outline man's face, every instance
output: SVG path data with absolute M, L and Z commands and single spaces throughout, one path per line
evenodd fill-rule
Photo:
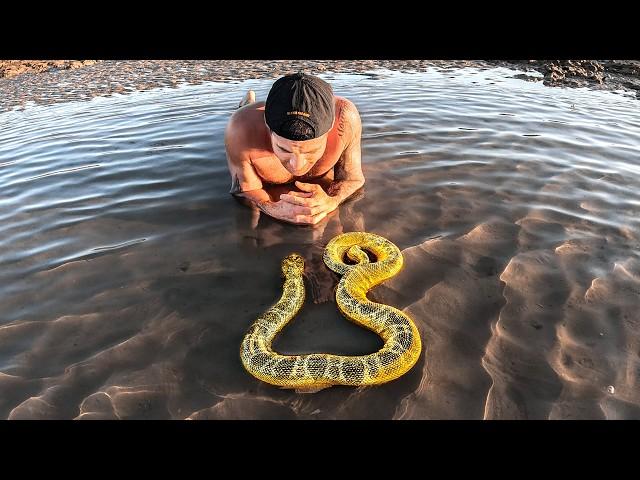
M 280 160 L 284 167 L 294 176 L 300 176 L 305 174 L 311 170 L 311 169 L 322 156 L 325 151 L 328 133 L 314 139 L 301 141 L 297 141 L 289 140 L 279 136 L 271 131 L 271 139 L 273 151 Z

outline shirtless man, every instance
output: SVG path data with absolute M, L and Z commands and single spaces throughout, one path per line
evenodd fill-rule
M 225 143 L 232 184 L 230 193 L 246 204 L 282 221 L 298 224 L 315 225 L 365 184 L 361 166 L 361 120 L 355 105 L 347 99 L 334 96 L 331 86 L 320 78 L 302 73 L 296 73 L 278 79 L 273 85 L 265 102 L 255 102 L 255 94 L 250 91 L 230 120 L 225 133 Z

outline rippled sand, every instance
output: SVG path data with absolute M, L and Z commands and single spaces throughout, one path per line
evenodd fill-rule
M 272 80 L 187 85 L 49 105 L 34 105 L 0 114 L 0 215 L 3 225 L 0 248 L 0 410 L 1 418 L 360 419 L 533 419 L 640 418 L 640 138 L 638 101 L 628 96 L 578 89 L 556 89 L 512 78 L 515 72 L 505 69 L 451 68 L 404 74 L 381 69 L 366 75 L 324 73 L 337 93 L 355 101 L 363 120 L 364 192 L 342 206 L 317 228 L 296 227 L 255 215 L 230 197 L 222 135 L 227 119 L 248 87 L 264 99 Z M 381 346 L 378 337 L 341 318 L 331 297 L 337 278 L 321 263 L 322 248 L 335 234 L 354 230 L 368 230 L 393 240 L 403 251 L 406 266 L 398 275 L 370 293 L 372 299 L 399 307 L 413 317 L 423 336 L 424 351 L 417 365 L 403 378 L 372 389 L 334 387 L 308 396 L 281 390 L 255 380 L 242 369 L 238 349 L 247 326 L 280 294 L 279 262 L 284 255 L 297 250 L 307 259 L 308 298 L 303 310 L 275 344 L 282 353 L 321 351 L 345 354 L 367 353 Z

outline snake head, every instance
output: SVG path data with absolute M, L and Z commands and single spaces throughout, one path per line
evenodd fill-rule
M 302 256 L 296 253 L 292 253 L 284 258 L 281 265 L 283 274 L 286 278 L 294 276 L 299 276 L 303 274 L 304 268 L 304 260 Z
M 350 260 L 359 264 L 365 263 L 369 263 L 369 258 L 366 252 L 357 245 L 353 245 L 346 252 L 347 256 Z

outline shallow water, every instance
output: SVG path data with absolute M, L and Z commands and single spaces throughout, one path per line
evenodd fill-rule
M 381 70 L 366 74 L 323 74 L 337 93 L 353 100 L 363 119 L 363 166 L 367 182 L 363 193 L 346 203 L 318 228 L 292 226 L 254 215 L 231 198 L 222 136 L 226 122 L 248 87 L 264 99 L 273 80 L 187 85 L 0 112 L 0 418 L 451 418 L 640 418 L 640 113 L 638 101 L 626 95 L 582 89 L 559 89 L 512 78 L 514 70 L 465 68 L 403 73 Z M 275 343 L 282 353 L 324 351 L 342 354 L 363 354 L 378 349 L 381 340 L 340 317 L 331 296 L 337 278 L 321 262 L 322 247 L 337 233 L 362 229 L 388 237 L 404 251 L 405 266 L 401 273 L 370 293 L 370 298 L 404 309 L 415 321 L 423 337 L 424 353 L 412 371 L 396 381 L 369 390 L 337 387 L 304 396 L 256 381 L 242 369 L 238 349 L 245 330 L 280 295 L 280 259 L 295 250 L 307 258 L 307 301 L 303 310 Z

